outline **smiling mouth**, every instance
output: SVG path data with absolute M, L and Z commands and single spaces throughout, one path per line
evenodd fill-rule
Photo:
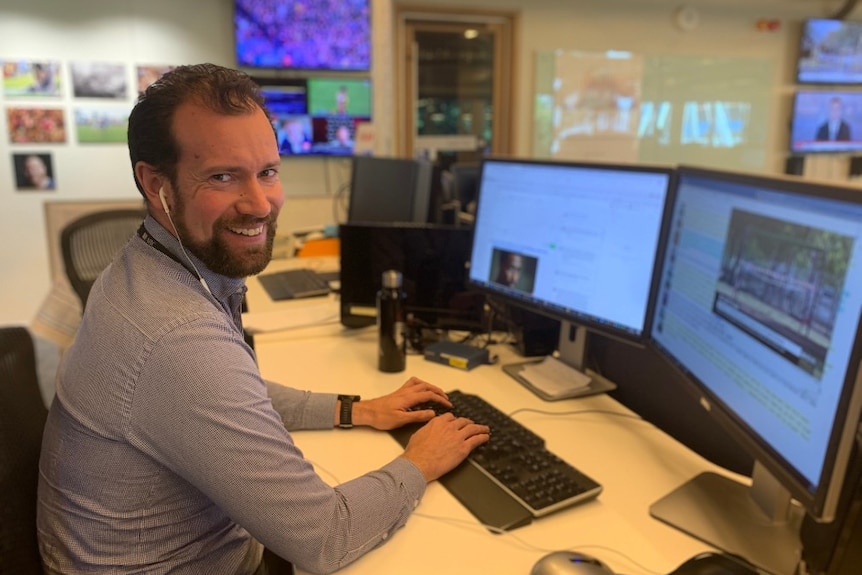
M 227 228 L 234 233 L 248 237 L 252 237 L 257 236 L 263 233 L 265 226 L 261 225 L 254 228 L 235 228 L 231 227 Z

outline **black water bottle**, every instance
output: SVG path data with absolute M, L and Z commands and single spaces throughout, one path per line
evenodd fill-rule
M 399 372 L 404 370 L 406 366 L 406 333 L 404 303 L 406 295 L 402 290 L 402 275 L 399 271 L 389 270 L 382 273 L 382 287 L 377 296 L 377 312 L 379 336 L 378 357 L 378 366 L 380 371 L 387 372 Z

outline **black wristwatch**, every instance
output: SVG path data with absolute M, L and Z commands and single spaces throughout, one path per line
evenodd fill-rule
M 354 402 L 360 401 L 360 396 L 354 395 L 338 395 L 337 398 L 340 402 L 340 409 L 339 428 L 353 428 L 352 415 L 352 407 Z

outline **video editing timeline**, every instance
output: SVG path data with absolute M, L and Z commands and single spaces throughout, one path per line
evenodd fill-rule
M 471 281 L 528 305 L 538 302 L 552 313 L 578 317 L 613 331 L 625 331 L 636 337 L 642 335 L 652 286 L 655 258 L 670 176 L 667 172 L 636 171 L 584 165 L 485 160 L 483 168 L 470 274 Z M 506 285 L 499 272 L 501 252 L 519 254 L 521 266 L 519 282 Z

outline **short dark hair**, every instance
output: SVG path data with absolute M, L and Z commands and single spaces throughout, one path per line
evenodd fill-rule
M 227 115 L 239 115 L 252 113 L 259 108 L 269 115 L 258 86 L 250 76 L 243 72 L 208 63 L 193 65 L 179 66 L 168 72 L 146 89 L 140 96 L 129 117 L 127 138 L 130 158 L 136 186 L 143 196 L 143 187 L 134 172 L 136 164 L 140 161 L 150 164 L 160 173 L 166 176 L 172 184 L 176 185 L 176 168 L 180 151 L 172 127 L 173 116 L 178 107 L 188 102 L 195 102 L 215 112 Z

